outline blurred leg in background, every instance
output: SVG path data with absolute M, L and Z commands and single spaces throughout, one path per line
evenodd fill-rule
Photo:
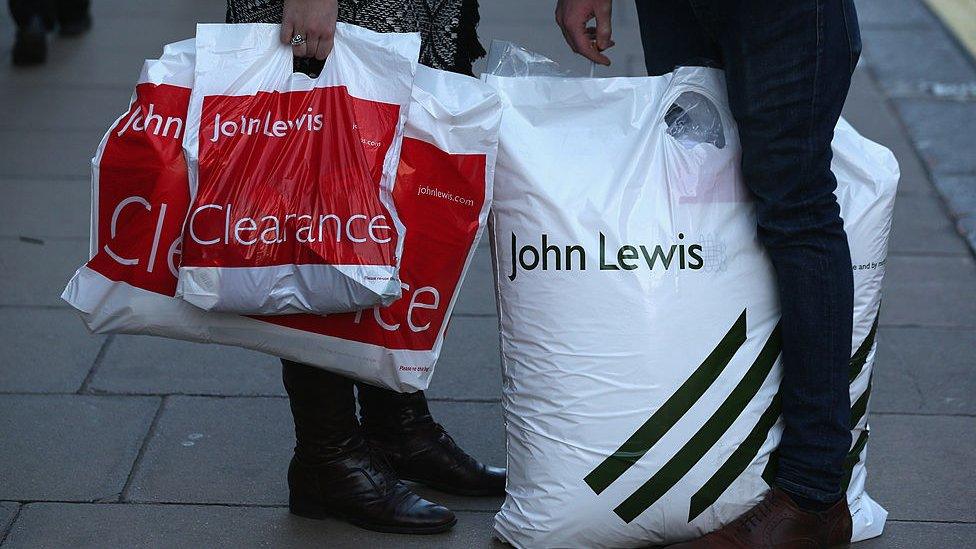
M 78 36 L 91 29 L 90 0 L 8 0 L 9 10 L 18 30 L 12 52 L 13 65 L 22 66 L 38 65 L 45 62 L 47 57 L 47 33 L 57 27 L 61 35 L 69 37 Z

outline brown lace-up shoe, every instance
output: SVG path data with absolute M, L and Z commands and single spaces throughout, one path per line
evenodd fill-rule
M 728 525 L 699 539 L 671 546 L 675 549 L 722 549 L 726 548 L 745 549 L 820 549 L 849 546 L 852 532 L 852 522 L 846 498 L 842 499 L 827 510 L 819 513 L 800 509 L 787 494 L 778 488 L 773 488 L 760 503 Z

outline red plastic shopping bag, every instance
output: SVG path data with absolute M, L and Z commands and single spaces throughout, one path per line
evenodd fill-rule
M 180 237 L 190 197 L 182 148 L 186 114 L 193 78 L 195 48 L 193 39 L 166 45 L 160 59 L 145 62 L 127 111 L 118 118 L 101 141 L 92 160 L 92 191 L 91 260 L 72 277 L 63 295 L 64 299 L 84 313 L 96 313 L 102 309 L 118 313 L 115 303 L 129 303 L 135 311 L 142 308 L 131 304 L 131 290 L 135 288 L 158 294 L 173 295 L 180 258 Z M 109 314 L 101 317 L 97 324 L 98 330 L 109 331 L 144 323 L 124 314 Z
M 301 315 L 264 317 L 264 321 L 306 332 L 314 343 L 301 359 L 334 367 L 379 364 L 383 372 L 393 372 L 402 385 L 424 389 L 430 381 L 460 287 L 485 227 L 492 198 L 492 186 L 501 108 L 495 92 L 474 78 L 420 66 L 417 72 L 394 193 L 396 208 L 407 229 L 400 272 L 403 297 L 387 307 L 376 306 L 370 310 L 325 316 Z
M 391 197 L 420 39 L 414 34 L 381 34 L 350 25 L 338 25 L 334 50 L 315 79 L 293 71 L 292 48 L 280 43 L 278 25 L 198 25 L 197 62 L 184 142 L 194 199 L 184 228 L 183 251 L 177 295 L 202 309 L 247 314 L 328 313 L 350 311 L 392 302 L 400 296 L 398 269 L 403 230 Z

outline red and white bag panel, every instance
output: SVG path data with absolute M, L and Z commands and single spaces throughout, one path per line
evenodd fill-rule
M 184 147 L 189 167 L 192 203 L 185 227 L 177 296 L 205 310 L 267 315 L 307 312 L 321 314 L 358 310 L 378 304 L 388 305 L 401 296 L 398 269 L 403 233 L 391 196 L 419 50 L 418 34 L 377 33 L 341 22 L 337 27 L 334 50 L 315 79 L 293 71 L 292 48 L 280 42 L 279 25 L 198 25 L 195 81 L 188 112 Z
M 400 271 L 403 297 L 388 307 L 330 316 L 297 315 L 262 318 L 268 322 L 323 336 L 304 343 L 305 348 L 290 350 L 291 357 L 335 370 L 359 363 L 364 370 L 379 365 L 382 372 L 395 371 L 402 389 L 426 389 L 437 360 L 459 290 L 483 232 L 491 202 L 501 105 L 494 90 L 474 78 L 420 66 L 417 72 L 394 193 L 396 209 L 407 228 Z
M 204 311 L 175 297 L 176 269 L 153 270 L 166 284 L 152 287 L 143 264 L 118 264 L 126 278 L 113 277 L 88 265 L 81 267 L 61 296 L 78 310 L 92 332 L 145 334 L 239 346 L 318 366 L 363 381 L 401 391 L 426 390 L 438 358 L 456 296 L 483 232 L 491 203 L 500 109 L 495 92 L 474 78 L 418 67 L 393 199 L 406 227 L 400 272 L 405 296 L 388 307 L 328 316 L 302 315 L 250 317 Z M 140 209 L 140 215 L 121 216 L 115 241 L 118 249 L 133 250 L 133 256 L 148 257 L 152 249 L 175 250 L 172 261 L 179 264 L 180 226 L 187 213 L 189 192 L 185 177 L 159 177 L 147 182 L 146 196 L 184 197 L 182 208 L 168 206 L 167 215 L 181 220 L 156 232 L 155 210 Z M 97 173 L 95 194 L 129 195 L 128 180 L 117 178 L 99 188 Z M 110 223 L 116 205 L 100 210 L 93 206 L 93 218 L 104 224 Z M 183 160 L 174 155 L 169 169 L 179 171 Z M 192 67 L 192 44 L 189 56 L 181 59 Z
M 179 240 L 190 199 L 182 144 L 187 108 L 193 82 L 195 48 L 193 39 L 166 45 L 161 58 L 145 62 L 127 111 L 118 118 L 102 139 L 92 160 L 92 214 L 89 263 L 77 270 L 61 297 L 82 313 L 90 329 L 102 332 L 128 331 L 144 333 L 173 307 L 152 311 L 158 295 L 172 296 L 176 288 L 180 249 Z M 141 301 L 146 296 L 154 296 L 147 301 Z M 153 319 L 145 318 L 151 312 Z

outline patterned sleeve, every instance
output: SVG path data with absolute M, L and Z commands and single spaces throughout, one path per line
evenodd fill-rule
M 477 0 L 339 0 L 339 20 L 365 27 L 378 32 L 420 32 L 422 36 L 421 63 L 435 68 L 467 74 L 472 74 L 472 62 L 486 54 L 477 37 L 477 27 L 479 20 Z M 228 0 L 227 22 L 234 23 L 264 22 L 279 23 L 282 18 L 283 0 Z

